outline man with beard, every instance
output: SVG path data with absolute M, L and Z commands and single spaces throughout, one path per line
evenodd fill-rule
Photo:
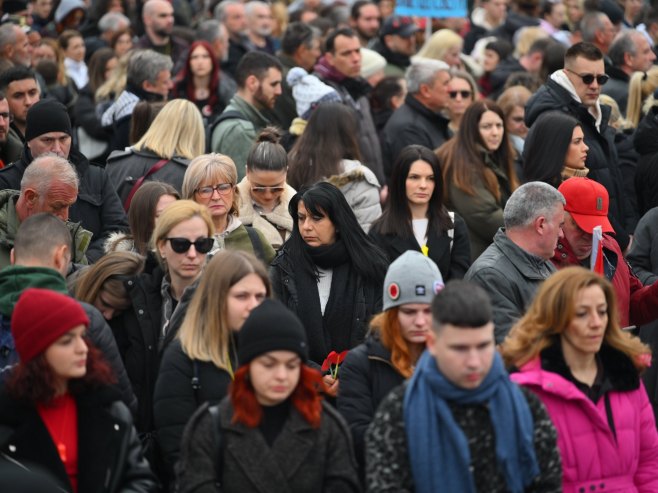
M 382 27 L 379 38 L 373 47 L 374 50 L 382 55 L 386 60 L 385 75 L 403 77 L 406 69 L 411 64 L 411 56 L 415 54 L 416 50 L 416 34 L 418 28 L 410 17 L 390 16 L 386 21 Z
M 20 158 L 22 150 L 22 142 L 14 135 L 10 134 L 10 123 L 12 119 L 11 113 L 9 111 L 9 105 L 4 93 L 0 90 L 0 169 Z
M 142 15 L 144 25 L 145 33 L 139 40 L 136 47 L 143 49 L 151 49 L 159 53 L 170 57 L 174 65 L 173 74 L 177 73 L 184 63 L 188 45 L 184 40 L 172 35 L 174 24 L 174 11 L 171 3 L 165 0 L 148 0 L 144 5 Z
M 267 3 L 256 0 L 246 4 L 245 9 L 248 26 L 248 30 L 247 34 L 252 45 L 258 50 L 274 55 L 275 53 L 275 47 L 274 40 L 271 36 L 274 23 L 271 7 Z
M 245 5 L 239 0 L 222 0 L 216 7 L 214 12 L 215 18 L 225 26 L 228 32 L 229 41 L 228 54 L 228 59 L 222 61 L 221 69 L 236 78 L 237 66 L 243 56 L 254 48 L 247 35 L 247 20 L 245 10 Z
M 245 171 L 247 156 L 258 134 L 263 128 L 271 123 L 262 111 L 274 109 L 277 98 L 281 95 L 282 67 L 278 59 L 266 53 L 256 51 L 245 54 L 237 66 L 236 79 L 238 90 L 222 114 L 218 117 L 211 132 L 212 138 L 212 151 L 231 156 L 237 168 L 239 182 L 245 175 Z
M 7 23 L 0 27 L 0 58 L 10 61 L 13 65 L 17 66 L 30 67 L 32 60 L 32 47 L 29 42 L 26 32 L 20 27 L 16 25 Z
M 368 47 L 370 42 L 376 38 L 380 27 L 381 19 L 381 15 L 378 7 L 375 3 L 368 0 L 357 0 L 352 6 L 350 16 L 350 27 L 355 30 L 359 38 L 362 47 Z
M 4 92 L 6 96 L 9 109 L 9 113 L 13 116 L 9 132 L 10 136 L 21 141 L 21 146 L 24 141 L 27 113 L 30 107 L 40 100 L 40 89 L 36 79 L 36 75 L 31 69 L 21 66 L 16 66 L 5 71 L 0 74 L 0 91 Z

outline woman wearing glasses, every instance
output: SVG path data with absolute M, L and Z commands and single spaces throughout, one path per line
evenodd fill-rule
M 275 256 L 274 250 L 263 234 L 258 229 L 245 226 L 238 217 L 240 202 L 240 197 L 237 191 L 237 170 L 233 161 L 230 157 L 216 153 L 211 153 L 198 156 L 189 165 L 183 181 L 182 194 L 183 198 L 192 200 L 207 207 L 210 213 L 215 230 L 213 247 L 210 252 L 211 256 L 223 249 L 243 250 L 256 255 L 260 259 L 268 265 Z
M 476 84 L 471 75 L 464 71 L 454 71 L 448 87 L 448 93 L 450 98 L 447 105 L 447 111 L 450 118 L 449 127 L 453 134 L 457 133 L 461 119 L 468 106 L 474 101 L 479 99 L 479 95 Z
M 246 175 L 237 187 L 240 197 L 239 219 L 245 226 L 252 226 L 262 232 L 266 239 L 275 250 L 279 250 L 292 231 L 292 218 L 288 211 L 288 203 L 296 191 L 286 183 L 288 160 L 286 151 L 279 143 L 280 133 L 276 128 L 268 127 L 258 136 L 257 140 L 247 157 L 246 168 Z
M 491 100 L 476 101 L 466 110 L 461 122 L 458 134 L 436 151 L 442 165 L 444 188 L 444 200 L 449 208 L 459 214 L 467 224 L 471 249 L 471 259 L 476 259 L 491 243 L 496 232 L 503 224 L 503 209 L 507 200 L 517 185 L 517 181 L 513 163 L 513 153 L 504 129 L 504 116 L 501 109 Z
M 213 244 L 214 225 L 206 207 L 187 200 L 180 200 L 168 206 L 157 221 L 151 240 L 159 265 L 151 274 L 143 273 L 123 281 L 133 307 L 122 312 L 113 324 L 115 337 L 129 377 L 138 400 L 139 408 L 137 423 L 138 431 L 149 434 L 153 429 L 153 410 L 152 397 L 161 357 L 165 349 L 175 338 L 201 276 L 207 255 Z
M 247 252 L 226 250 L 219 253 L 209 261 L 182 323 L 177 337 L 165 351 L 154 391 L 154 415 L 158 441 L 165 465 L 168 479 L 173 478 L 174 466 L 179 457 L 181 439 L 185 425 L 200 405 L 206 402 L 213 404 L 219 403 L 228 393 L 228 389 L 238 367 L 237 354 L 237 334 L 252 310 L 270 295 L 270 284 L 266 267 L 256 258 Z

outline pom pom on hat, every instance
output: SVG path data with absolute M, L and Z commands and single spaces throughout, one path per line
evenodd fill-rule
M 11 328 L 16 350 L 22 362 L 27 363 L 43 352 L 60 337 L 75 327 L 80 325 L 89 326 L 89 319 L 81 305 L 71 297 L 50 290 L 35 288 L 29 288 L 22 293 L 14 308 L 11 319 Z
M 240 330 L 238 337 L 238 364 L 243 367 L 257 357 L 272 351 L 285 350 L 293 352 L 299 355 L 303 362 L 308 359 L 308 347 L 305 329 L 297 316 L 280 302 L 272 299 L 266 299 L 258 307 L 254 308 Z
M 299 67 L 295 67 L 289 71 L 286 80 L 289 85 L 292 89 L 293 97 L 296 103 L 297 114 L 303 119 L 308 119 L 312 110 L 316 106 L 321 103 L 330 102 L 341 102 L 340 97 L 334 88 L 324 83 L 314 75 L 309 74 L 303 69 Z

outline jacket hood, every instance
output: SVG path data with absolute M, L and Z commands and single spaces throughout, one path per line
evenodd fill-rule
M 65 279 L 56 270 L 43 267 L 8 266 L 0 271 L 0 313 L 7 316 L 11 317 L 15 305 L 23 291 L 28 288 L 38 288 L 49 289 L 64 294 L 68 294 Z

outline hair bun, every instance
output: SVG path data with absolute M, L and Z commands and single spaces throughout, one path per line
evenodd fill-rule
M 282 134 L 281 130 L 278 128 L 273 126 L 269 126 L 264 128 L 257 137 L 256 142 L 258 143 L 267 142 L 275 144 L 278 144 Z
M 288 73 L 286 77 L 286 81 L 291 88 L 300 83 L 304 77 L 308 75 L 307 71 L 300 67 L 293 67 Z

